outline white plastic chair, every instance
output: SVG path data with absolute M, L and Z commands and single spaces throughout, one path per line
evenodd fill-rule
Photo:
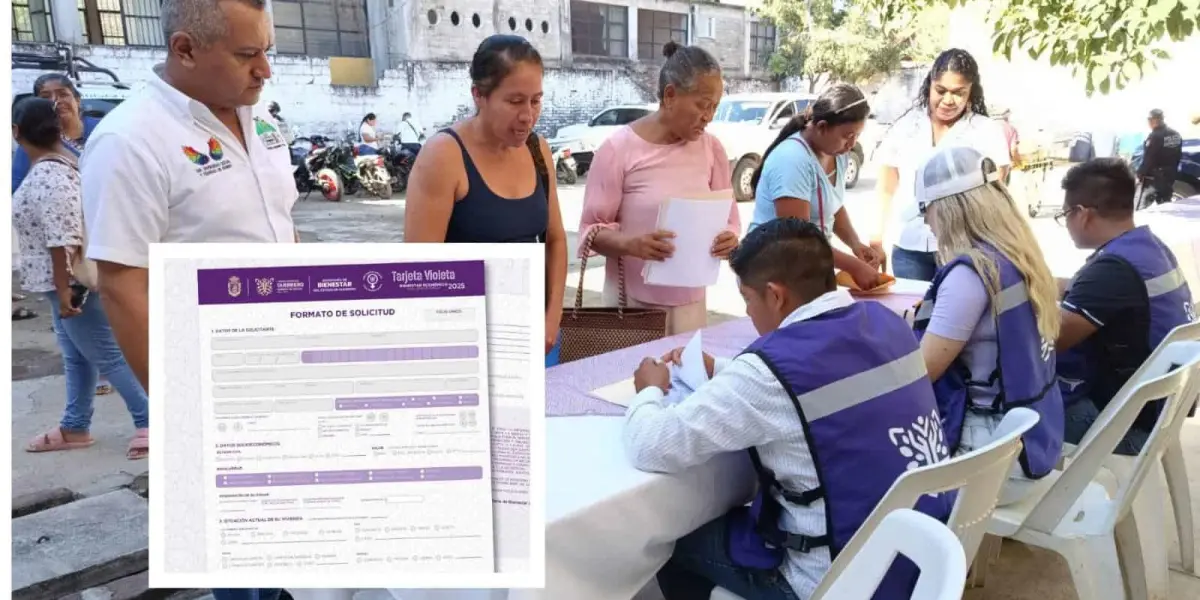
M 825 597 L 839 600 L 871 600 L 897 553 L 906 556 L 921 570 L 911 598 L 922 600 L 958 600 L 962 598 L 967 568 L 967 564 L 962 544 L 950 529 L 935 519 L 911 509 L 898 509 L 887 514 L 870 537 L 829 587 Z
M 830 588 L 871 537 L 885 517 L 896 510 L 911 509 L 922 495 L 958 489 L 958 495 L 949 520 L 949 528 L 956 534 L 963 548 L 964 568 L 974 560 L 986 530 L 988 519 L 995 507 L 999 494 L 1022 447 L 1021 436 L 1038 423 L 1039 415 L 1030 409 L 1016 408 L 1007 413 L 997 428 L 991 443 L 976 450 L 945 461 L 906 472 L 892 486 L 837 557 L 810 600 L 836 600 L 839 596 L 831 595 Z M 738 596 L 718 587 L 709 600 L 734 600 Z
M 1194 519 L 1192 509 L 1189 480 L 1180 438 L 1177 434 L 1168 444 L 1162 458 L 1162 464 L 1174 515 L 1182 569 L 1188 573 L 1196 574 Z M 1136 372 L 1129 379 L 1125 387 L 1118 394 L 1166 372 L 1172 363 L 1160 360 L 1168 346 L 1180 341 L 1195 342 L 1200 341 L 1200 321 L 1180 325 L 1170 332 Z M 1133 458 L 1114 454 L 1105 464 L 1115 472 L 1126 471 L 1132 468 Z M 1066 460 L 1073 458 L 1075 451 L 1073 450 L 1065 455 Z M 1193 394 L 1190 402 L 1185 398 L 1189 410 L 1195 398 Z
M 1078 595 L 1082 600 L 1125 599 L 1125 587 L 1116 542 L 1118 526 L 1136 532 L 1137 525 L 1131 511 L 1146 476 L 1161 458 L 1167 444 L 1177 435 L 1188 406 L 1183 400 L 1195 383 L 1198 358 L 1193 355 L 1177 370 L 1141 384 L 1115 398 L 1082 440 L 1074 457 L 1063 471 L 1053 473 L 1054 481 L 1044 495 L 997 508 L 989 525 L 989 533 L 1055 551 L 1067 560 Z M 1094 481 L 1102 466 L 1146 403 L 1165 397 L 1162 415 L 1130 474 L 1119 481 L 1117 491 L 1111 499 L 1103 485 Z
M 1164 493 L 1170 496 L 1175 517 L 1181 560 L 1184 569 L 1194 571 L 1194 537 L 1189 485 L 1179 433 L 1187 413 L 1200 392 L 1200 377 L 1194 377 L 1188 383 L 1179 400 L 1181 408 L 1176 422 L 1161 418 L 1158 426 L 1171 432 L 1164 442 L 1160 462 L 1166 475 L 1167 488 L 1163 489 L 1156 472 L 1156 462 L 1150 462 L 1150 475 L 1145 478 L 1131 502 L 1129 512 L 1118 521 L 1115 532 L 1120 561 L 1131 600 L 1166 598 L 1168 593 L 1169 548 L 1166 519 L 1161 508 Z M 1190 364 L 1200 359 L 1200 342 L 1189 339 L 1200 335 L 1200 324 L 1187 324 L 1173 330 L 1118 393 L 1117 399 L 1128 393 L 1138 385 L 1167 373 L 1172 367 Z M 1104 460 L 1103 469 L 1115 477 L 1099 479 L 1100 483 L 1109 483 L 1108 492 L 1114 495 L 1119 487 L 1119 482 L 1131 478 L 1140 458 L 1112 454 Z M 1104 409 L 1097 422 L 1119 409 L 1115 400 Z M 1080 450 L 1074 449 L 1066 460 L 1074 460 Z

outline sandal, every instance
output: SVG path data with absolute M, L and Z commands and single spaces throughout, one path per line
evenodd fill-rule
M 25 448 L 26 452 L 36 453 L 67 450 L 77 449 L 90 447 L 95 443 L 95 439 L 89 439 L 85 441 L 76 441 L 74 442 L 66 440 L 64 435 L 60 427 L 56 427 L 33 438 Z
M 139 460 L 147 458 L 149 453 L 149 449 L 148 428 L 141 428 L 136 430 L 134 437 L 130 441 L 127 451 L 127 460 Z
M 36 318 L 38 314 L 24 307 L 19 307 L 12 310 L 12 321 L 18 321 Z
M 111 384 L 106 383 L 102 384 L 97 384 L 95 391 L 95 395 L 99 396 L 103 395 L 107 395 L 112 393 L 114 389 Z

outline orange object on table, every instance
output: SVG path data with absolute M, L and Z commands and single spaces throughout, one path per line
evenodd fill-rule
M 877 286 L 868 290 L 862 290 L 855 281 L 853 277 L 846 271 L 839 271 L 836 275 L 836 279 L 839 286 L 848 287 L 852 295 L 873 295 L 886 293 L 896 282 L 896 277 L 887 273 L 881 273 L 880 277 L 882 282 Z

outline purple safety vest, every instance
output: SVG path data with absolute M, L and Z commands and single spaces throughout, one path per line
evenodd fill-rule
M 1152 352 L 1174 328 L 1195 320 L 1195 308 L 1189 286 L 1172 251 L 1144 225 L 1133 229 L 1110 241 L 1090 257 L 1089 262 L 1101 256 L 1115 256 L 1129 264 L 1143 280 L 1150 311 L 1150 322 L 1147 351 Z M 1069 404 L 1089 397 L 1095 369 L 1103 367 L 1087 359 L 1082 347 L 1077 346 L 1060 355 L 1058 371 L 1060 386 L 1065 401 Z M 1156 417 L 1161 410 L 1161 401 L 1151 405 Z M 1188 416 L 1195 413 L 1194 406 Z
M 786 490 L 762 463 L 755 448 L 748 450 L 761 485 L 751 506 L 735 508 L 729 515 L 729 556 L 736 565 L 759 570 L 777 570 L 789 552 L 808 552 L 825 546 L 835 559 L 897 479 L 908 470 L 945 460 L 949 455 L 940 423 L 936 401 L 917 342 L 904 320 L 879 303 L 861 302 L 783 327 L 761 337 L 745 350 L 758 356 L 788 391 L 815 463 L 820 486 L 811 490 Z M 779 523 L 784 501 L 823 511 L 827 532 L 817 537 L 780 530 Z M 893 563 L 875 598 L 909 598 L 918 573 L 915 565 L 903 558 Z M 952 492 L 921 497 L 915 509 L 946 522 L 956 495 Z
M 1023 448 L 1019 461 L 1026 476 L 1035 479 L 1043 477 L 1054 469 L 1061 454 L 1065 425 L 1064 407 L 1056 376 L 1056 356 L 1052 342 L 1041 338 L 1024 278 L 1008 258 L 994 249 L 986 248 L 986 252 L 993 258 L 1000 277 L 1000 292 L 992 298 L 992 310 L 998 313 L 996 327 L 999 352 L 998 363 L 986 382 L 974 381 L 966 365 L 957 359 L 933 385 L 951 453 L 958 450 L 967 411 L 1001 415 L 1016 407 L 1028 407 L 1039 414 L 1039 421 L 1023 438 Z M 960 263 L 978 271 L 969 257 L 960 256 L 939 269 L 916 314 L 914 329 L 919 339 L 923 336 L 933 312 L 937 292 L 948 273 Z M 990 387 L 999 381 L 999 391 L 990 407 L 977 407 L 972 400 L 972 386 Z

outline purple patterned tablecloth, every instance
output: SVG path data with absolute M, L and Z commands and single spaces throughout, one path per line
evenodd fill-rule
M 591 395 L 591 391 L 630 378 L 638 364 L 646 357 L 658 357 L 672 349 L 685 345 L 695 333 L 689 332 L 593 357 L 556 366 L 546 370 L 547 416 L 619 416 L 624 414 L 625 407 L 607 402 Z M 734 357 L 758 337 L 749 318 L 745 317 L 703 328 L 702 345 L 705 352 L 718 357 Z M 920 295 L 906 292 L 868 298 L 882 303 L 899 314 L 920 300 Z

